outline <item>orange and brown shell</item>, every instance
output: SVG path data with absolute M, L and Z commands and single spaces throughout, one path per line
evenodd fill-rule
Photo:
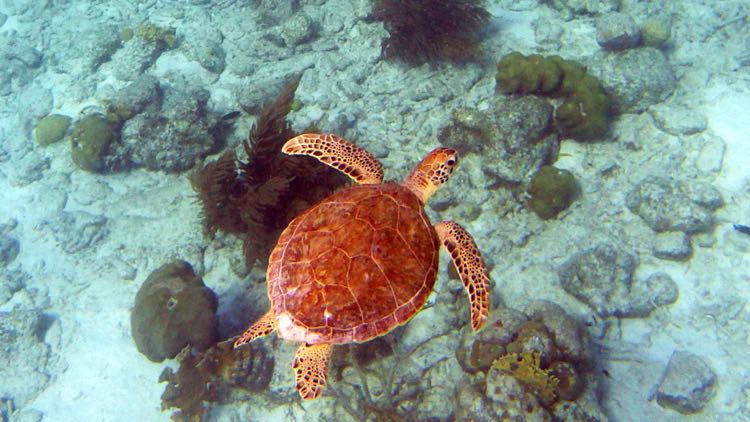
M 417 196 L 405 187 L 394 183 L 356 185 L 336 192 L 294 219 L 282 233 L 270 256 L 267 274 L 268 292 L 277 321 L 277 332 L 283 338 L 312 344 L 362 342 L 384 334 L 409 320 L 422 306 L 433 289 L 438 262 L 439 240 Z

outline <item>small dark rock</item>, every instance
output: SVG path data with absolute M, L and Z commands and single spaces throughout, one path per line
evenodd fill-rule
M 654 242 L 653 251 L 654 256 L 658 258 L 678 261 L 688 259 L 692 253 L 692 248 L 689 236 L 682 232 L 666 232 L 657 234 Z
M 547 2 L 554 8 L 557 9 L 566 14 L 569 20 L 574 15 L 593 15 L 616 11 L 620 6 L 620 0 L 551 0 Z
M 19 269 L 0 269 L 0 305 L 3 305 L 11 299 L 15 293 L 23 289 L 27 281 L 30 277 L 28 274 Z
M 4 362 L 0 367 L 0 398 L 11 398 L 15 406 L 22 408 L 42 390 L 49 383 L 50 376 L 47 372 L 50 358 L 50 347 L 40 339 L 40 332 L 44 322 L 44 316 L 38 310 L 29 308 L 26 304 L 14 306 L 9 312 L 0 312 L 0 362 Z
M 518 98 L 494 97 L 487 111 L 481 111 L 469 108 L 456 110 L 453 114 L 452 124 L 444 128 L 439 135 L 441 142 L 446 145 L 455 147 L 462 151 L 468 150 L 480 153 L 493 165 L 485 167 L 485 172 L 504 183 L 524 183 L 537 173 L 544 163 L 552 161 L 559 149 L 559 140 L 551 129 L 553 109 L 546 99 L 532 95 L 528 95 Z
M 653 308 L 653 306 L 662 306 L 672 304 L 677 300 L 679 293 L 677 284 L 667 273 L 657 272 L 652 274 L 646 279 L 644 289 L 642 289 L 650 293 L 649 307 Z
M 129 162 L 137 167 L 143 167 L 153 170 L 160 170 L 170 172 L 179 172 L 192 168 L 196 161 L 205 156 L 216 148 L 217 142 L 213 130 L 220 118 L 209 112 L 207 105 L 210 95 L 206 90 L 189 86 L 186 81 L 178 81 L 167 87 L 163 87 L 164 95 L 160 107 L 146 107 L 143 112 L 126 121 L 122 130 L 122 141 L 118 154 L 126 157 Z
M 695 354 L 685 351 L 675 351 L 671 357 L 663 377 L 658 387 L 656 398 L 660 406 L 674 410 L 683 414 L 693 414 L 702 410 L 715 393 L 717 384 L 717 376 L 705 362 Z
M 17 239 L 4 234 L 0 235 L 0 268 L 5 267 L 15 259 L 19 253 L 20 245 Z
M 107 226 L 108 219 L 101 215 L 96 215 L 83 211 L 64 211 L 53 218 L 42 223 L 43 226 L 51 231 L 58 244 L 65 253 L 73 254 L 97 244 L 101 241 L 109 234 L 109 230 Z
M 456 353 L 457 359 L 465 371 L 472 373 L 487 370 L 496 358 L 506 353 L 505 347 L 510 343 L 518 330 L 529 318 L 521 312 L 510 308 L 501 307 L 492 310 L 484 329 L 475 334 L 467 330 L 462 337 L 461 344 Z
M 650 106 L 663 101 L 676 89 L 676 77 L 673 69 L 663 52 L 657 49 L 649 47 L 643 47 L 623 51 L 619 53 L 603 55 L 590 63 L 589 71 L 600 80 L 610 98 L 614 111 L 622 113 L 639 113 L 647 110 Z
M 140 76 L 118 92 L 113 99 L 107 102 L 107 119 L 113 122 L 123 122 L 142 112 L 148 108 L 152 108 L 158 110 L 161 105 L 162 95 L 162 90 L 159 81 L 155 76 L 149 74 L 145 74 Z
M 647 316 L 655 307 L 675 302 L 677 288 L 673 280 L 667 276 L 642 281 L 633 278 L 633 274 L 638 264 L 637 256 L 606 244 L 602 244 L 590 249 L 577 253 L 563 263 L 558 272 L 561 285 L 565 291 L 587 304 L 600 316 L 639 317 Z
M 43 56 L 41 52 L 33 47 L 24 39 L 27 39 L 14 32 L 4 33 L 0 36 L 0 44 L 4 45 L 0 49 L 0 62 L 9 61 L 15 61 L 20 63 L 27 68 L 37 68 L 42 64 Z
M 657 232 L 670 231 L 681 231 L 687 233 L 703 232 L 710 231 L 715 223 L 712 211 L 722 204 L 721 196 L 717 189 L 710 185 L 703 183 L 696 183 L 690 184 L 661 177 L 649 177 L 638 183 L 635 187 L 626 197 L 626 205 L 634 213 L 640 216 L 647 225 Z
M 562 307 L 552 302 L 546 301 L 534 301 L 527 306 L 524 311 L 530 319 L 542 322 L 547 329 L 553 336 L 559 356 L 567 360 L 575 362 L 583 361 L 589 358 L 591 349 L 590 344 L 583 325 L 566 313 Z
M 698 111 L 688 107 L 663 104 L 658 104 L 648 109 L 656 125 L 659 129 L 665 132 L 676 136 L 683 135 L 690 135 L 702 132 L 706 129 L 708 123 L 706 117 Z
M 635 22 L 630 16 L 624 13 L 614 12 L 599 17 L 596 22 L 597 34 L 597 42 L 604 48 L 610 50 L 623 50 L 637 46 L 640 40 L 640 31 Z
M 608 316 L 621 312 L 614 299 L 621 296 L 620 290 L 629 290 L 632 283 L 632 275 L 638 264 L 638 260 L 636 256 L 609 245 L 599 245 L 594 248 L 575 254 L 560 267 L 559 274 L 561 285 L 566 291 L 582 301 L 589 304 L 600 316 Z

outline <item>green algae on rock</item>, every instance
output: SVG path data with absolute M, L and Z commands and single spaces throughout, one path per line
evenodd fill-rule
M 148 22 L 143 24 L 136 29 L 135 34 L 148 43 L 158 46 L 160 50 L 166 50 L 175 48 L 178 41 L 175 28 L 159 26 L 152 23 Z
M 194 272 L 190 264 L 181 260 L 176 260 L 159 268 L 150 274 L 137 293 L 134 307 L 131 313 L 131 334 L 139 351 L 152 361 L 159 362 L 176 356 L 185 346 L 190 345 L 200 350 L 206 349 L 217 341 L 218 333 L 218 321 L 215 314 L 218 304 L 216 296 Z
M 51 114 L 44 117 L 38 121 L 35 127 L 35 137 L 38 144 L 42 146 L 46 146 L 59 141 L 65 136 L 70 125 L 71 118 L 67 116 L 58 114 Z
M 643 45 L 658 48 L 663 47 L 669 40 L 671 36 L 671 24 L 668 19 L 656 17 L 649 17 L 641 25 L 640 32 Z
M 123 42 L 125 42 L 129 41 L 133 38 L 135 34 L 134 30 L 130 27 L 125 27 L 120 30 L 120 37 Z
M 106 170 L 106 157 L 109 152 L 111 144 L 117 140 L 118 134 L 112 127 L 105 117 L 97 114 L 91 114 L 76 122 L 72 129 L 71 138 L 71 156 L 74 163 L 80 168 L 86 171 L 93 172 L 102 172 Z
M 568 208 L 572 202 L 577 191 L 577 184 L 574 176 L 569 171 L 556 168 L 552 166 L 543 166 L 539 171 L 532 179 L 527 191 L 530 197 L 527 203 L 530 209 L 536 213 L 539 217 L 546 220 L 554 217 L 560 212 Z

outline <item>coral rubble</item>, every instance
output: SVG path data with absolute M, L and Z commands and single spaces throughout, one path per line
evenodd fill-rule
M 256 345 L 239 349 L 233 349 L 233 338 L 216 344 L 201 353 L 193 353 L 190 347 L 185 347 L 177 356 L 180 366 L 176 373 L 169 367 L 164 369 L 159 379 L 160 382 L 168 382 L 162 397 L 162 409 L 179 408 L 171 415 L 174 421 L 200 421 L 207 409 L 206 402 L 222 402 L 231 389 L 243 389 L 249 391 L 261 391 L 269 384 L 273 370 L 274 358 L 261 347 Z

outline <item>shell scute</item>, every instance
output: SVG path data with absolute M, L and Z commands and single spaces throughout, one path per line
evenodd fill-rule
M 353 294 L 347 287 L 338 285 L 330 285 L 323 288 L 327 303 L 327 307 L 324 312 L 324 318 L 327 326 L 336 327 L 349 327 L 359 325 L 364 323 L 362 312 Z
M 279 282 L 276 287 L 278 287 L 277 294 L 288 294 L 295 291 L 305 285 L 310 285 L 314 280 L 306 274 L 313 272 L 312 271 L 312 267 L 310 263 L 306 262 L 296 262 L 284 267 L 284 276 L 280 278 Z
M 398 324 L 398 321 L 393 313 L 392 313 L 381 319 L 375 322 L 374 327 L 375 332 L 379 333 L 383 333 L 387 332 L 391 329 Z
M 411 246 L 407 244 L 397 231 L 388 229 L 376 231 L 373 236 L 373 245 L 371 255 L 373 260 L 385 277 L 387 284 L 391 286 L 398 304 L 402 304 L 408 301 L 413 297 L 415 292 L 419 291 L 424 283 L 425 268 L 423 263 L 418 260 L 411 252 Z
M 335 285 L 341 285 L 346 287 L 347 281 L 347 276 L 350 260 L 348 255 L 342 250 L 337 248 L 333 248 L 314 259 L 310 263 L 312 271 L 312 277 L 314 281 L 324 286 Z
M 437 254 L 435 247 L 430 238 L 418 235 L 423 230 L 425 225 L 430 225 L 429 221 L 423 220 L 419 217 L 422 215 L 421 209 L 416 210 L 412 210 L 405 207 L 401 207 L 401 213 L 404 218 L 400 219 L 396 227 L 397 231 L 403 238 L 410 239 L 410 249 L 415 255 L 418 262 L 423 263 L 428 263 L 435 259 Z
M 398 204 L 391 196 L 386 195 L 370 197 L 362 200 L 358 207 L 356 216 L 358 220 L 365 222 L 376 229 L 393 228 L 397 226 L 400 216 Z
M 414 306 L 414 301 L 410 301 L 400 307 L 394 312 L 394 315 L 398 321 L 406 321 L 419 310 Z
M 373 237 L 373 232 L 370 225 L 367 222 L 355 219 L 351 219 L 348 223 L 333 231 L 333 245 L 338 248 L 345 251 L 351 257 L 366 255 L 370 255 Z
M 285 292 L 283 296 L 283 304 L 286 309 L 293 309 L 298 310 L 291 316 L 306 327 L 321 327 L 325 325 L 323 312 L 317 312 L 318 309 L 324 310 L 326 306 L 326 302 L 323 289 L 319 288 L 315 283 L 311 282 L 301 285 L 297 288 Z
M 364 320 L 368 322 L 377 320 L 388 314 L 389 311 L 395 309 L 398 305 L 389 281 L 385 277 L 378 269 L 371 257 L 366 256 L 352 258 L 352 263 L 349 282 L 349 287 L 356 298 L 362 310 Z
M 300 234 L 302 241 L 292 242 L 291 241 L 286 253 L 297 253 L 300 255 L 290 256 L 286 255 L 283 259 L 287 262 L 291 261 L 304 260 L 308 261 L 314 259 L 319 256 L 321 252 L 328 250 L 332 244 L 332 233 L 327 230 L 318 230 L 316 231 L 307 231 Z
M 346 225 L 356 217 L 357 209 L 356 203 L 346 201 L 321 204 L 321 209 L 304 222 L 304 229 L 308 231 L 319 230 L 323 230 L 334 231 Z M 338 219 L 333 220 L 327 215 L 337 215 Z

